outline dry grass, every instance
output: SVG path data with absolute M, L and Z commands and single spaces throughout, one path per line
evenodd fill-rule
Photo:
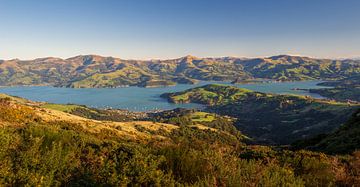
M 149 121 L 138 121 L 124 122 L 102 121 L 95 120 L 82 117 L 76 115 L 70 114 L 64 111 L 58 110 L 58 106 L 63 107 L 60 105 L 56 105 L 56 107 L 43 107 L 48 103 L 30 101 L 22 98 L 9 96 L 4 94 L 0 94 L 0 98 L 10 98 L 11 104 L 8 106 L 16 108 L 24 107 L 33 112 L 43 121 L 51 124 L 55 122 L 66 122 L 70 124 L 81 126 L 85 130 L 91 133 L 100 133 L 109 132 L 122 138 L 129 139 L 150 139 L 154 138 L 161 139 L 166 139 L 166 137 L 160 134 L 166 133 L 170 133 L 174 130 L 178 129 L 179 127 L 172 124 L 160 123 Z M 207 130 L 218 131 L 215 129 L 199 124 L 192 126 L 202 130 Z M 16 125 L 10 123 L 0 122 L 1 126 Z
M 48 122 L 57 121 L 63 121 L 82 126 L 86 130 L 90 132 L 96 133 L 100 133 L 104 130 L 109 130 L 121 136 L 125 136 L 128 138 L 165 138 L 157 135 L 152 135 L 146 132 L 141 132 L 137 130 L 136 126 L 140 126 L 150 131 L 154 131 L 165 130 L 166 132 L 170 132 L 173 130 L 178 128 L 177 126 L 170 124 L 161 123 L 157 123 L 146 121 L 121 122 L 101 121 L 89 119 L 67 113 L 60 111 L 51 109 L 43 108 L 35 108 L 37 115 L 41 117 L 44 121 Z

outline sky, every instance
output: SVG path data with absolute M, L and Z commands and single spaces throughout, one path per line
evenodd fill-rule
M 360 0 L 354 0 L 32 0 L 0 0 L 0 59 L 31 59 L 50 56 L 54 57 L 67 58 L 78 55 L 93 54 L 118 57 L 125 59 L 166 59 L 189 55 L 204 57 L 219 57 L 224 56 L 247 57 L 260 57 L 284 54 L 297 55 L 324 58 L 345 58 L 360 57 Z

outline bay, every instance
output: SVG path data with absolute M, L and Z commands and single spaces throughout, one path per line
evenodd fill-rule
M 172 109 L 180 107 L 187 108 L 199 108 L 203 106 L 196 104 L 178 104 L 168 103 L 166 99 L 160 98 L 160 95 L 167 92 L 176 92 L 185 90 L 191 88 L 213 83 L 229 85 L 266 93 L 285 94 L 307 95 L 316 98 L 324 98 L 319 95 L 302 90 L 293 90 L 296 89 L 324 88 L 325 87 L 316 85 L 322 81 L 309 81 L 287 82 L 272 82 L 264 83 L 242 84 L 236 84 L 234 85 L 228 82 L 201 81 L 197 84 L 192 85 L 184 84 L 179 84 L 175 86 L 168 87 L 146 88 L 137 87 L 115 88 L 84 88 L 80 89 L 70 88 L 63 88 L 43 86 L 29 86 L 7 87 L 1 87 L 0 92 L 3 93 L 14 96 L 18 96 L 35 101 L 39 101 L 62 104 L 69 104 L 67 103 L 79 104 L 97 108 L 110 108 L 125 109 L 133 111 L 141 111 L 164 110 Z

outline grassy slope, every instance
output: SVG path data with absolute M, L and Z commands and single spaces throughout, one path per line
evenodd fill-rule
M 339 79 L 349 77 L 360 74 L 360 66 L 358 61 L 313 59 L 305 57 L 288 56 L 284 55 L 265 58 L 247 59 L 243 59 L 227 57 L 223 58 L 198 58 L 190 56 L 169 60 L 149 61 L 129 60 L 125 60 L 109 57 L 104 57 L 93 55 L 85 55 L 67 59 L 49 58 L 45 58 L 27 61 L 14 60 L 8 61 L 2 61 L 0 64 L 0 85 L 48 85 L 78 87 L 112 87 L 132 85 L 138 85 L 149 80 L 166 81 L 173 81 L 179 83 L 192 83 L 191 79 L 200 80 L 206 80 L 229 81 L 258 78 L 281 80 L 286 81 L 321 79 Z
M 176 113 L 176 117 L 179 117 L 185 119 L 185 121 L 173 120 L 171 119 L 175 116 L 162 116 L 164 118 L 160 119 L 153 116 L 157 115 L 161 116 L 161 112 L 158 114 L 155 113 L 149 114 L 141 112 L 131 112 L 123 110 L 107 110 L 91 108 L 84 106 L 69 104 L 61 104 L 43 103 L 39 103 L 39 108 L 45 108 L 58 111 L 65 112 L 72 115 L 79 116 L 84 118 L 97 120 L 102 121 L 125 122 L 132 122 L 136 121 L 135 126 L 144 123 L 145 120 L 150 121 L 160 121 L 164 123 L 179 125 L 185 125 L 189 127 L 194 127 L 203 130 L 209 130 L 218 132 L 224 135 L 240 139 L 249 139 L 237 130 L 233 125 L 233 119 L 228 117 L 224 117 L 214 114 L 203 112 L 187 110 L 183 113 L 170 110 L 164 112 L 172 112 Z M 52 111 L 51 113 L 56 111 Z
M 194 102 L 202 104 L 209 104 L 209 105 L 229 103 L 247 96 L 247 94 L 252 93 L 254 93 L 250 90 L 232 87 L 225 87 L 221 85 L 213 84 L 205 86 L 196 88 L 195 88 L 172 94 L 170 93 L 163 94 L 162 97 L 168 98 L 169 101 L 175 103 L 185 103 Z
M 65 112 L 71 112 L 76 109 L 79 108 L 80 108 L 82 107 L 78 105 L 68 104 L 69 105 L 59 104 L 46 103 L 40 107 L 54 110 L 57 110 Z
M 45 122 L 65 122 L 80 126 L 91 132 L 101 132 L 105 129 L 115 134 L 121 135 L 125 138 L 134 138 L 138 137 L 149 138 L 165 138 L 162 136 L 157 135 L 163 132 L 170 132 L 179 126 L 167 123 L 158 123 L 153 121 L 146 121 L 143 119 L 152 119 L 142 113 L 130 112 L 119 110 L 105 110 L 89 108 L 83 105 L 65 104 L 57 104 L 38 102 L 33 102 L 22 98 L 10 96 L 4 94 L 0 94 L 0 99 L 6 100 L 6 105 L 10 107 L 3 111 L 2 115 L 5 116 L 13 110 L 19 107 L 21 108 L 16 110 L 20 112 L 23 110 L 30 111 L 40 119 Z M 201 123 L 211 122 L 216 119 L 214 115 L 202 112 L 191 113 L 191 119 L 197 123 L 197 128 L 214 131 L 217 129 L 204 125 Z M 230 133 L 226 136 L 232 136 Z M 154 137 L 151 133 L 156 135 Z
M 330 132 L 338 127 L 347 120 L 351 113 L 359 106 L 345 103 L 313 99 L 302 96 L 279 95 L 259 93 L 229 86 L 213 85 L 208 85 L 202 87 L 190 89 L 185 91 L 176 93 L 164 94 L 163 97 L 167 97 L 170 102 L 194 102 L 209 105 L 206 110 L 223 115 L 227 115 L 238 118 L 237 127 L 246 134 L 249 135 L 259 142 L 282 144 L 288 144 L 295 140 L 310 137 L 322 133 Z
M 67 113 L 76 108 L 81 106 L 73 105 L 68 105 L 50 104 L 38 103 L 25 100 L 20 100 L 23 102 L 19 103 L 17 99 L 13 100 L 11 96 L 3 98 L 2 102 L 2 110 L 0 113 L 2 117 L 8 116 L 8 118 L 4 118 L 3 124 L 11 125 L 12 120 L 11 115 L 15 118 L 28 118 L 25 116 L 36 116 L 37 121 L 47 124 L 47 123 L 51 124 L 52 123 L 56 124 L 59 123 L 67 123 L 74 126 L 77 126 L 85 131 L 93 133 L 102 133 L 106 132 L 112 135 L 126 139 L 141 138 L 145 139 L 150 138 L 164 138 L 161 136 L 153 136 L 146 131 L 163 131 L 172 132 L 170 131 L 179 127 L 170 124 L 158 123 L 144 121 L 124 122 L 99 121 L 85 118 Z M 137 129 L 138 126 L 146 130 L 142 132 Z M 29 111 L 27 115 L 25 111 Z M 32 118 L 29 118 L 31 122 Z M 20 123 L 19 125 L 24 125 Z M 3 100 L 6 98 L 6 101 Z M 15 113 L 14 115 L 11 113 Z
M 109 122 L 92 120 L 51 109 L 42 108 L 30 101 L 20 102 L 10 99 L 0 99 L 0 186 L 97 186 L 101 185 L 116 186 L 132 185 L 139 186 L 235 186 L 304 186 L 355 185 L 359 184 L 356 163 L 360 160 L 360 156 L 337 157 L 306 151 L 298 151 L 294 152 L 263 146 L 245 146 L 227 134 L 222 136 L 217 130 L 202 129 L 151 122 Z M 197 113 L 196 116 L 203 116 L 205 113 Z
M 140 82 L 140 78 L 144 76 L 148 77 L 152 77 L 153 76 L 148 73 L 147 73 L 142 70 L 132 66 L 128 66 L 130 67 L 125 67 L 119 70 L 107 73 L 103 73 L 95 74 L 84 79 L 79 81 L 73 82 L 70 87 L 80 88 L 97 87 L 107 87 L 126 86 L 135 85 Z
M 192 121 L 197 122 L 211 122 L 215 120 L 215 116 L 212 114 L 211 114 L 204 112 L 196 112 L 192 114 L 191 117 Z

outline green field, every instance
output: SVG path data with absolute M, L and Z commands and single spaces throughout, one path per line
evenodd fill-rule
M 43 105 L 41 105 L 42 108 L 46 108 L 60 111 L 66 112 L 70 112 L 76 109 L 76 108 L 80 108 L 82 107 L 78 105 L 68 104 L 55 104 L 47 103 Z
M 214 114 L 210 114 L 205 112 L 194 112 L 196 113 L 192 113 L 191 118 L 193 122 L 213 122 L 211 121 L 215 120 L 215 118 Z

